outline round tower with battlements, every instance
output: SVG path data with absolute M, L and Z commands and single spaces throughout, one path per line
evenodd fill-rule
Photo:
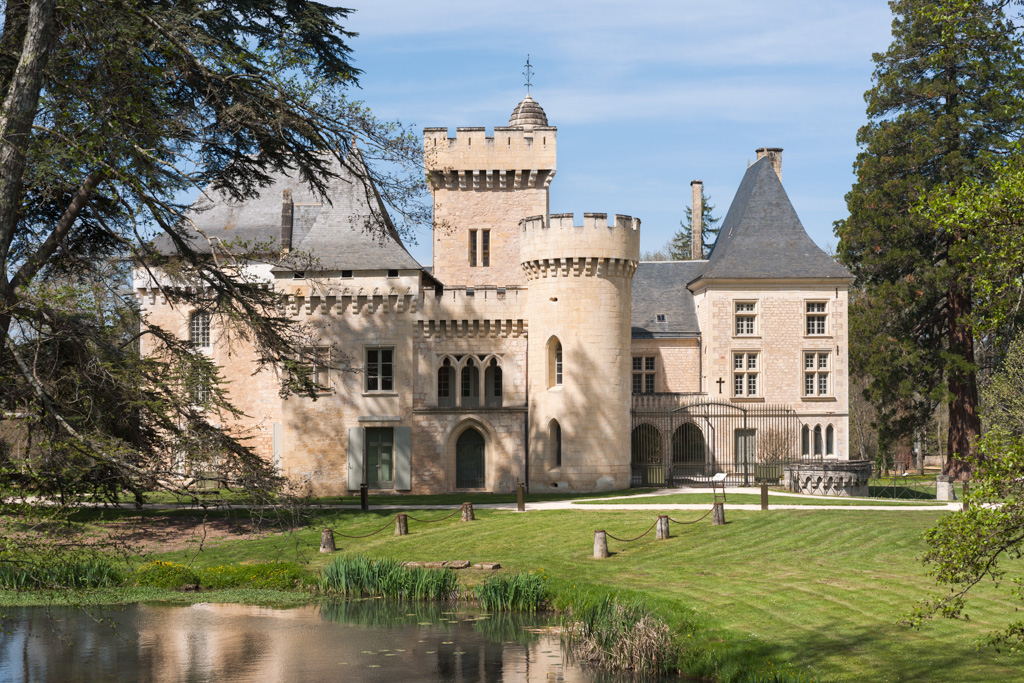
M 631 332 L 630 322 L 632 278 L 639 258 L 639 219 L 628 216 L 587 213 L 579 226 L 570 214 L 537 215 L 519 221 L 520 262 L 529 290 L 528 380 L 530 449 L 529 476 L 531 491 L 567 489 L 587 491 L 626 488 L 630 484 Z

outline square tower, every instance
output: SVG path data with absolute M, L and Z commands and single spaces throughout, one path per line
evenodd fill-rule
M 433 275 L 448 286 L 500 285 L 523 285 L 526 279 L 520 266 L 519 221 L 524 217 L 548 214 L 548 188 L 556 169 L 556 128 L 548 125 L 543 109 L 528 95 L 514 110 L 507 127 L 495 127 L 489 138 L 484 127 L 459 127 L 454 138 L 448 138 L 448 128 L 424 128 L 425 167 L 433 199 L 434 220 L 433 241 Z

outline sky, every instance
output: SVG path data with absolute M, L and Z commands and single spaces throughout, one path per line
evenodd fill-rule
M 350 41 L 356 66 L 363 70 L 357 96 L 379 116 L 422 127 L 446 126 L 453 137 L 456 126 L 503 126 L 526 91 L 522 72 L 528 54 L 534 71 L 532 93 L 558 131 L 557 174 L 549 188 L 552 213 L 574 212 L 580 222 L 584 212 L 624 213 L 641 218 L 641 250 L 657 250 L 674 235 L 690 201 L 690 180 L 701 179 L 716 215 L 723 218 L 756 147 L 782 147 L 782 181 L 807 232 L 824 250 L 836 247 L 832 224 L 846 215 L 844 196 L 852 186 L 857 129 L 866 122 L 864 92 L 871 87 L 872 53 L 884 51 L 890 42 L 891 14 L 884 0 L 728 0 L 724 3 L 693 0 L 616 2 L 601 0 L 550 0 L 543 2 L 380 0 L 362 6 L 353 0 L 340 3 L 355 9 L 346 26 L 360 35 Z M 424 266 L 431 263 L 429 234 L 424 229 L 409 250 Z

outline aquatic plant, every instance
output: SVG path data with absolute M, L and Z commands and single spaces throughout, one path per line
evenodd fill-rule
M 86 559 L 47 563 L 0 564 L 0 589 L 18 591 L 48 589 L 86 589 L 115 586 L 124 582 L 124 572 L 115 562 L 104 558 L 90 558 Z
M 511 574 L 494 574 L 476 587 L 476 593 L 480 606 L 485 610 L 508 612 L 516 611 L 533 613 L 539 610 L 547 603 L 548 597 L 547 581 L 542 574 L 531 572 Z
M 454 571 L 450 569 L 427 569 L 415 567 L 407 567 L 392 559 L 371 559 L 361 555 L 347 555 L 337 557 L 322 569 L 313 584 L 321 593 L 363 596 L 377 596 L 392 599 L 435 600 L 439 601 L 455 599 L 458 594 L 458 582 Z
M 606 595 L 598 599 L 582 596 L 574 598 L 562 614 L 562 639 L 569 656 L 580 661 L 588 661 L 601 668 L 646 673 L 664 671 L 676 668 L 679 652 L 672 640 L 668 625 L 652 614 L 639 599 L 622 601 Z

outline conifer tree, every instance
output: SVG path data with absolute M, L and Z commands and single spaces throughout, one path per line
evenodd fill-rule
M 851 306 L 852 372 L 872 377 L 868 391 L 878 406 L 883 439 L 891 443 L 925 423 L 937 401 L 949 403 L 948 459 L 945 472 L 962 479 L 967 473 L 972 440 L 978 433 L 975 333 L 971 324 L 973 283 L 970 265 L 957 257 L 956 245 L 963 237 L 957 229 L 946 229 L 911 207 L 936 188 L 957 186 L 970 177 L 984 178 L 994 156 L 1007 153 L 1024 130 L 1024 64 L 1017 32 L 1003 10 L 1004 2 L 980 0 L 893 0 L 893 41 L 886 52 L 874 55 L 873 87 L 866 93 L 868 123 L 860 129 L 857 139 L 862 148 L 854 165 L 857 180 L 846 198 L 850 216 L 836 223 L 840 260 L 850 268 L 865 293 Z
M 669 260 L 690 260 L 692 239 L 693 224 L 692 207 L 687 207 L 685 220 L 680 221 L 680 229 L 667 244 Z M 703 208 L 702 221 L 703 253 L 706 258 L 714 244 L 720 229 L 720 218 L 713 216 L 714 206 L 710 202 L 709 197 L 702 191 L 702 198 Z

